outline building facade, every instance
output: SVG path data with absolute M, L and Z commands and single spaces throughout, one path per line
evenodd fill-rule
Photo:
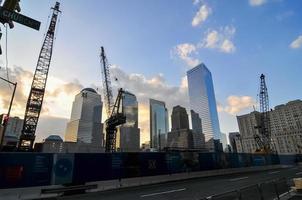
M 232 151 L 232 152 L 237 153 L 238 151 L 237 152 L 236 139 L 239 138 L 240 138 L 240 136 L 239 132 L 230 132 L 228 138 L 229 136 L 229 141 Z
M 124 92 L 122 98 L 122 108 L 124 113 L 126 117 L 126 123 L 118 127 L 116 144 L 117 146 L 117 150 L 123 152 L 139 152 L 140 150 L 140 130 L 138 127 L 138 103 L 135 95 L 131 93 L 127 92 Z
M 212 138 L 217 139 L 221 139 L 220 132 L 217 110 L 212 77 L 211 73 L 207 67 L 203 63 L 187 71 L 188 88 L 190 105 L 191 109 L 198 113 L 202 121 L 202 126 L 203 132 L 205 136 L 206 141 Z
M 65 136 L 65 141 L 69 142 L 73 142 L 89 144 L 93 146 L 103 147 L 103 124 L 101 123 L 102 119 L 102 107 L 103 103 L 102 102 L 101 97 L 94 89 L 90 88 L 84 88 L 80 93 L 76 95 L 72 106 L 72 110 L 70 120 L 67 125 Z
M 189 129 L 189 122 L 188 115 L 185 108 L 184 108 L 180 106 L 177 106 L 173 107 L 172 115 L 171 116 L 172 128 L 170 132 L 168 132 L 167 145 L 168 148 L 185 149 L 190 149 L 194 148 L 193 137 L 192 130 Z
M 7 122 L 6 130 L 3 136 L 4 136 L 3 141 L 3 145 L 16 146 L 19 140 L 23 126 L 23 124 L 24 120 L 18 117 L 9 117 L 8 121 Z M 4 114 L 0 115 L 0 121 L 1 123 L 4 118 Z
M 280 154 L 293 154 L 302 153 L 302 100 L 294 100 L 296 101 L 291 101 L 286 104 L 277 106 L 272 110 L 270 112 L 270 116 L 271 138 L 272 142 L 271 147 Z M 259 130 L 254 128 L 260 124 L 260 112 L 252 112 L 252 113 L 240 116 L 237 116 L 237 119 L 240 133 L 241 141 L 238 140 L 237 149 L 240 141 L 241 143 L 242 151 L 248 153 L 253 153 L 258 147 L 253 137 L 254 132 L 255 133 L 259 134 Z
M 149 108 L 150 116 L 150 146 L 152 149 L 156 149 L 158 150 L 162 149 L 166 147 L 167 135 L 169 128 L 168 115 L 168 111 L 165 105 L 165 102 L 160 101 L 152 99 L 150 99 L 149 102 L 150 110 Z
M 200 116 L 199 118 L 199 114 L 192 110 L 191 111 L 191 120 L 192 124 L 193 138 L 194 148 L 196 149 L 205 148 L 205 139 L 202 128 L 202 122 Z

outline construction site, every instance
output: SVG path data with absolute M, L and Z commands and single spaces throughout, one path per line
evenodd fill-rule
M 41 199 L 45 198 L 62 199 L 66 196 L 93 199 L 101 197 L 105 199 L 135 199 L 139 198 L 162 199 L 281 199 L 286 196 L 301 198 L 301 194 L 302 132 L 302 100 L 289 101 L 286 105 L 277 105 L 274 110 L 270 104 L 267 76 L 261 73 L 257 82 L 253 83 L 258 89 L 256 103 L 247 105 L 254 110 L 248 114 L 236 113 L 239 131 L 229 135 L 229 142 L 221 136 L 217 111 L 212 75 L 208 68 L 202 63 L 187 71 L 187 93 L 181 93 L 181 98 L 189 98 L 190 111 L 188 115 L 186 105 L 177 105 L 183 100 L 175 97 L 177 104 L 173 105 L 173 112 L 169 113 L 170 106 L 159 100 L 149 97 L 148 119 L 150 136 L 149 143 L 142 143 L 140 139 L 142 127 L 138 126 L 140 117 L 138 109 L 141 92 L 137 94 L 130 92 L 131 88 L 115 74 L 113 63 L 108 54 L 110 47 L 100 45 L 95 53 L 98 58 L 98 83 L 93 83 L 95 87 L 81 88 L 77 93 L 72 104 L 71 116 L 66 128 L 65 141 L 58 135 L 50 135 L 42 141 L 37 141 L 37 129 L 48 93 L 47 89 L 52 65 L 56 58 L 53 54 L 56 50 L 55 45 L 60 18 L 65 15 L 60 2 L 56 2 L 50 9 L 49 19 L 46 28 L 36 64 L 29 88 L 25 109 L 19 112 L 24 113 L 20 126 L 20 136 L 11 141 L 6 133 L 12 127 L 12 121 L 20 119 L 10 114 L 15 105 L 16 91 L 22 82 L 11 78 L 8 62 L 7 34 L 9 27 L 13 31 L 16 23 L 41 32 L 41 21 L 23 15 L 22 9 L 28 1 L 12 0 L 4 0 L 0 7 L 0 21 L 3 25 L 0 30 L 0 56 L 6 56 L 5 76 L 0 78 L 7 85 L 10 97 L 6 114 L 0 114 L 0 199 Z M 141 79 L 148 83 L 154 83 L 158 88 L 162 88 L 162 75 L 150 80 L 138 75 L 132 75 L 132 78 Z M 283 122 L 285 118 L 289 121 L 284 123 L 290 125 L 289 129 L 284 128 Z M 168 101 L 169 96 L 168 92 L 161 98 Z M 96 86 L 102 82 L 101 94 Z M 5 31 L 5 48 L 2 35 Z M 181 196 L 172 196 L 176 191 Z M 143 90 L 149 89 L 142 83 Z M 103 107 L 105 116 L 102 121 Z

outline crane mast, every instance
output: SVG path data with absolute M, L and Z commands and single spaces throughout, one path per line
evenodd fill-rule
M 115 152 L 116 150 L 116 140 L 117 126 L 118 126 L 125 123 L 126 122 L 126 118 L 123 112 L 123 111 L 121 104 L 123 98 L 123 94 L 124 92 L 122 88 L 119 89 L 117 97 L 115 102 L 113 105 L 113 98 L 111 86 L 110 74 L 109 65 L 106 57 L 105 52 L 103 47 L 101 47 L 101 52 L 100 59 L 102 65 L 103 83 L 103 87 L 105 103 L 107 116 L 107 120 L 105 122 L 106 137 L 105 146 L 105 151 L 108 152 Z
M 44 40 L 39 56 L 31 87 L 26 107 L 22 132 L 20 138 L 18 145 L 18 150 L 23 151 L 30 151 L 33 149 L 33 145 L 35 138 L 35 134 L 42 106 L 48 74 L 50 64 L 52 55 L 54 39 L 55 39 L 55 30 L 59 13 L 61 12 L 59 9 L 60 3 L 56 2 L 55 6 L 53 8 L 53 13 L 51 18 L 49 27 Z
M 261 152 L 268 153 L 272 152 L 271 145 L 271 137 L 270 120 L 269 111 L 270 113 L 269 106 L 269 100 L 267 88 L 265 81 L 265 75 L 261 73 L 260 80 L 260 89 L 259 96 L 260 110 L 260 114 L 259 125 L 254 128 L 260 129 L 259 130 L 260 134 L 256 134 L 255 133 L 254 138 L 259 147 Z

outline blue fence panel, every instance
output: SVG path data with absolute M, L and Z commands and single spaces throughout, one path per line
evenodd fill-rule
M 230 163 L 231 166 L 229 167 L 236 168 L 240 167 L 239 163 L 239 159 L 238 154 L 233 153 L 229 153 L 229 157 Z
M 53 154 L 39 153 L 0 153 L 0 188 L 6 188 L 27 187 L 34 186 L 51 185 L 51 178 L 53 158 Z
M 214 159 L 215 161 L 214 154 L 212 153 L 199 153 L 199 160 L 200 170 L 210 170 L 215 168 L 215 164 L 213 163 L 215 163 Z
M 140 162 L 140 166 L 141 176 L 151 176 L 156 175 L 169 174 L 168 167 L 166 162 L 165 153 L 140 153 L 139 156 Z
M 186 167 L 183 161 L 182 157 L 179 152 L 169 152 L 171 153 L 166 153 L 166 161 L 168 169 L 168 170 L 170 174 L 175 173 L 185 172 L 186 171 Z
M 141 176 L 141 170 L 140 153 L 123 153 L 122 155 L 123 163 L 123 167 L 122 171 L 123 173 L 122 177 L 125 178 L 137 177 Z
M 79 184 L 91 181 L 97 181 L 113 179 L 117 178 L 117 174 L 113 173 L 112 169 L 116 168 L 116 163 L 112 162 L 111 155 L 111 154 L 82 153 L 77 153 L 79 154 L 75 154 L 74 161 L 73 179 L 73 183 L 78 184 Z
M 252 156 L 252 161 L 253 161 L 252 165 L 255 166 L 262 166 L 266 165 L 266 156 L 264 155 L 259 155 L 255 154 L 253 155 Z

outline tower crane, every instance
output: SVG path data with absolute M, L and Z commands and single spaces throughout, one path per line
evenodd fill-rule
M 103 47 L 101 47 L 101 51 L 100 60 L 102 65 L 103 83 L 103 87 L 105 103 L 107 116 L 107 120 L 105 122 L 106 137 L 105 146 L 105 151 L 108 152 L 115 152 L 116 148 L 116 138 L 117 126 L 124 124 L 126 121 L 126 116 L 124 115 L 123 108 L 121 105 L 121 103 L 123 96 L 124 91 L 121 87 L 118 91 L 118 94 L 115 102 L 113 105 L 113 97 L 110 76 L 110 71 L 109 66 L 105 52 Z
M 53 46 L 54 41 L 55 37 L 55 30 L 58 16 L 61 11 L 59 9 L 60 3 L 56 2 L 55 6 L 53 8 L 53 13 L 51 18 L 49 27 L 44 40 L 39 56 L 31 87 L 31 88 L 26 107 L 22 132 L 19 140 L 18 147 L 18 151 L 30 151 L 33 149 L 33 145 L 35 138 L 35 133 L 41 110 L 43 101 L 48 74 L 49 69 L 52 56 Z
M 271 135 L 270 120 L 269 111 L 270 113 L 269 106 L 269 100 L 267 88 L 265 81 L 265 75 L 261 73 L 260 80 L 260 90 L 259 94 L 260 112 L 260 117 L 257 124 L 259 125 L 255 126 L 255 128 L 259 130 L 259 134 L 257 133 L 254 134 L 254 138 L 256 142 L 259 147 L 260 148 L 255 151 L 258 153 L 272 153 L 273 151 L 271 147 Z

